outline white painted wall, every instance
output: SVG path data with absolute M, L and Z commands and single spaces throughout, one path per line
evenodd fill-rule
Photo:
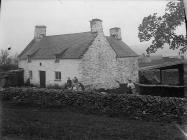
M 55 63 L 55 61 L 53 60 L 31 60 L 31 63 L 27 63 L 27 62 L 28 61 L 24 60 L 19 61 L 19 68 L 23 68 L 24 70 L 24 81 L 26 81 L 29 77 L 29 71 L 31 70 L 33 74 L 33 78 L 31 79 L 31 83 L 39 85 L 40 82 L 39 71 L 46 71 L 46 85 L 54 84 L 58 84 L 60 85 L 64 84 L 67 80 L 67 79 L 69 76 L 72 80 L 75 75 L 78 79 L 80 78 L 78 68 L 80 63 L 80 59 L 63 59 L 62 61 L 61 59 L 59 63 Z M 60 71 L 61 73 L 61 81 L 55 81 L 55 71 Z M 40 64 L 40 63 L 42 63 L 41 67 Z

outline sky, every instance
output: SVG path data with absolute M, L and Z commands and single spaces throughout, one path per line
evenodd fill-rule
M 132 48 L 136 52 L 140 54 L 144 53 L 149 44 L 146 42 L 140 42 L 138 36 L 138 27 L 141 23 L 143 18 L 147 16 L 156 12 L 161 15 L 164 14 L 165 7 L 168 1 L 151 1 L 145 0 L 139 1 L 131 0 L 99 0 L 101 1 L 93 0 L 75 0 L 77 1 L 69 0 L 6 0 L 2 0 L 1 8 L 0 21 L 0 49 L 6 49 L 11 46 L 11 54 L 20 53 L 33 38 L 34 36 L 34 25 L 47 25 L 47 35 L 53 35 L 73 33 L 84 32 L 90 31 L 90 25 L 89 21 L 94 18 L 100 18 L 103 22 L 103 27 L 105 35 L 109 36 L 109 29 L 113 27 L 120 27 L 122 31 L 122 40 Z M 155 54 L 161 54 L 166 56 L 171 55 L 177 55 L 179 51 L 172 51 L 167 48 L 160 50 Z M 185 33 L 185 26 L 183 26 L 178 29 L 178 33 Z

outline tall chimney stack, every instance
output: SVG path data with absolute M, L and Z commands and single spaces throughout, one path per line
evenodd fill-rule
M 46 26 L 42 25 L 37 25 L 35 26 L 34 39 L 39 40 L 46 36 Z
M 103 33 L 102 20 L 98 19 L 92 19 L 90 22 L 91 32 L 94 33 Z
M 115 28 L 111 28 L 110 31 L 110 36 L 115 38 L 119 40 L 123 39 L 121 37 L 121 29 L 118 27 L 113 27 Z

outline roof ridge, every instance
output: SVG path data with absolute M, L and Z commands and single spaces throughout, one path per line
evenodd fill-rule
M 64 35 L 71 35 L 78 34 L 87 33 L 91 33 L 91 31 L 87 31 L 89 32 L 84 32 L 72 33 L 63 34 L 53 35 L 47 35 L 46 37 L 61 36 Z M 93 34 L 93 33 L 92 32 L 92 34 Z

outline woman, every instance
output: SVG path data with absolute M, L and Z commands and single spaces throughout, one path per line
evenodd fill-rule
M 133 84 L 132 80 L 129 79 L 127 85 L 128 90 L 129 88 L 129 93 L 131 94 L 135 94 L 136 93 L 136 89 L 134 83 Z

